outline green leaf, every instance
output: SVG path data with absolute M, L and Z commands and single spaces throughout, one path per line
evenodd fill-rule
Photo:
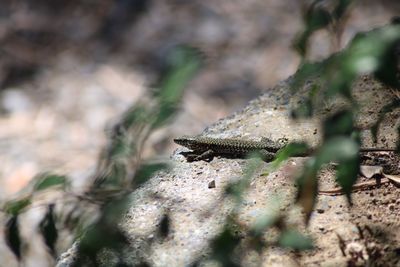
M 7 213 L 15 216 L 22 212 L 23 210 L 31 204 L 31 196 L 20 199 L 14 200 L 13 200 L 6 202 L 5 205 L 4 209 L 6 212 Z
M 79 244 L 77 252 L 77 259 L 74 266 L 98 266 L 97 255 L 105 248 L 117 251 L 121 251 L 123 247 L 129 243 L 128 238 L 124 232 L 116 225 L 111 225 L 103 221 L 99 221 L 90 226 L 82 238 Z
M 54 208 L 54 204 L 50 204 L 48 208 L 47 212 L 41 221 L 39 225 L 39 229 L 42 235 L 46 245 L 49 249 L 53 257 L 56 258 L 57 254 L 56 253 L 55 245 L 58 238 L 58 232 L 55 223 Z
M 164 78 L 163 76 L 159 90 L 154 91 L 154 97 L 158 99 L 159 109 L 156 119 L 152 125 L 153 129 L 159 127 L 175 114 L 178 104 L 182 97 L 186 84 L 192 79 L 194 75 L 200 67 L 200 60 L 198 52 L 196 50 L 186 47 L 182 47 L 175 50 L 172 56 L 172 63 L 170 67 L 170 70 Z
M 338 0 L 333 12 L 332 15 L 335 20 L 338 20 L 343 17 L 343 16 L 346 12 L 351 4 L 352 4 L 353 0 Z
M 354 130 L 353 115 L 352 111 L 347 110 L 343 110 L 338 112 L 332 116 L 326 119 L 323 123 L 324 135 L 324 139 L 328 139 L 335 136 L 350 136 Z
M 289 248 L 302 251 L 302 250 L 306 250 L 313 249 L 313 242 L 311 238 L 306 236 L 295 230 L 287 230 L 283 232 L 282 232 L 278 240 L 278 244 L 282 247 L 287 248 Z
M 316 159 L 318 168 L 324 164 L 332 162 L 344 161 L 348 160 L 353 159 L 358 155 L 359 151 L 359 145 L 356 141 L 349 137 L 333 137 L 324 143 L 316 155 Z
M 7 245 L 11 250 L 16 257 L 18 261 L 21 261 L 21 241 L 18 223 L 18 217 L 19 216 L 15 215 L 8 219 L 8 220 L 5 227 L 5 240 Z
M 146 182 L 157 172 L 168 168 L 170 166 L 166 163 L 160 162 L 157 163 L 146 163 L 142 164 L 136 172 L 133 181 L 132 180 L 134 189 L 135 188 Z
M 355 75 L 365 73 L 373 73 L 379 80 L 388 85 L 397 88 L 400 86 L 397 74 L 397 58 L 396 53 L 397 45 L 400 40 L 400 25 L 390 25 L 372 31 L 365 34 L 358 34 L 352 41 L 350 45 L 346 50 L 342 59 L 343 67 L 342 69 L 352 73 Z
M 228 226 L 225 226 L 224 230 L 213 240 L 211 244 L 212 254 L 212 258 L 213 258 L 218 261 L 224 266 L 239 266 L 236 264 L 232 261 L 232 257 L 234 252 L 234 249 L 238 246 L 240 239 L 232 233 L 232 232 Z
M 301 103 L 295 108 L 291 110 L 291 114 L 290 114 L 292 119 L 310 118 L 313 116 L 313 107 L 312 100 L 308 98 Z
M 317 176 L 319 168 L 320 167 L 315 159 L 311 157 L 311 159 L 307 161 L 300 176 L 296 180 L 296 184 L 298 188 L 297 196 L 295 201 L 302 207 L 305 214 L 305 219 L 306 223 L 308 223 L 313 210 L 316 203 L 316 199 L 318 191 L 318 181 Z
M 396 109 L 400 108 L 400 100 L 396 98 L 390 103 L 386 105 L 380 110 L 378 114 L 379 114 L 378 118 L 374 124 L 371 128 L 371 132 L 374 142 L 377 142 L 377 137 L 380 125 L 382 122 L 386 114 L 391 112 L 395 110 Z
M 292 90 L 292 94 L 300 90 L 303 85 L 312 78 L 314 78 L 320 76 L 323 72 L 325 67 L 325 63 L 323 62 L 311 63 L 307 62 L 302 64 L 296 72 L 294 76 L 293 80 L 290 84 L 290 89 Z M 317 87 L 320 88 L 319 84 Z
M 68 183 L 67 177 L 62 175 L 50 174 L 45 173 L 38 176 L 36 180 L 37 180 L 34 186 L 34 191 L 39 191 L 47 189 L 51 187 L 58 186 L 60 185 L 64 188 Z
M 261 237 L 264 232 L 269 228 L 277 224 L 281 219 L 281 215 L 280 217 L 277 213 L 269 212 L 271 213 L 264 214 L 259 216 L 256 220 L 252 227 L 252 233 L 254 236 Z
M 306 13 L 304 18 L 305 22 L 305 28 L 304 30 L 295 41 L 294 46 L 301 56 L 304 57 L 307 52 L 308 41 L 314 32 L 329 25 L 331 21 L 331 16 L 329 12 L 323 8 L 316 5 L 319 1 L 315 1 L 309 8 Z
M 229 195 L 233 197 L 234 197 L 236 204 L 237 207 L 241 204 L 243 193 L 247 190 L 254 175 L 263 165 L 263 161 L 257 158 L 249 158 L 246 165 L 243 176 L 240 180 L 233 182 L 229 184 L 225 187 L 225 194 Z
M 272 169 L 274 169 L 278 167 L 281 163 L 291 157 L 302 156 L 307 155 L 310 150 L 309 146 L 306 143 L 302 142 L 292 142 L 287 145 L 283 148 L 279 150 L 275 159 L 272 163 L 271 165 Z
M 359 171 L 360 165 L 359 155 L 358 154 L 353 157 L 355 158 L 348 159 L 344 161 L 341 161 L 337 167 L 336 175 L 336 179 L 339 184 L 342 188 L 343 191 L 346 195 L 348 199 L 350 204 L 351 204 L 351 196 L 352 188 L 357 179 Z

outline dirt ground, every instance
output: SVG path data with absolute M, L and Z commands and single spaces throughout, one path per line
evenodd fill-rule
M 119 115 L 152 86 L 162 66 L 163 58 L 177 43 L 186 43 L 198 47 L 206 56 L 205 66 L 189 86 L 182 103 L 182 109 L 173 123 L 164 129 L 152 134 L 144 156 L 159 154 L 170 155 L 176 147 L 171 140 L 178 135 L 199 133 L 207 126 L 241 108 L 249 101 L 295 72 L 300 59 L 291 48 L 291 42 L 301 27 L 301 16 L 298 1 L 293 0 L 283 1 L 193 1 L 189 4 L 171 0 L 167 1 L 152 1 L 145 12 L 127 26 L 117 43 L 102 43 L 90 35 L 98 25 L 95 18 L 88 16 L 79 8 L 75 9 L 73 24 L 67 14 L 53 14 L 51 9 L 42 12 L 50 12 L 52 16 L 41 17 L 24 5 L 12 4 L 12 11 L 0 23 L 1 48 L 9 55 L 35 66 L 35 75 L 29 79 L 15 83 L 5 82 L 10 59 L 1 66 L 2 87 L 0 98 L 0 201 L 5 200 L 24 187 L 38 172 L 51 171 L 68 174 L 72 178 L 74 187 L 79 188 L 88 183 L 87 178 L 94 168 L 101 147 L 105 141 L 105 131 Z M 350 14 L 342 39 L 342 48 L 359 31 L 386 24 L 392 16 L 400 14 L 398 5 L 385 1 L 379 4 L 369 1 L 355 6 Z M 390 220 L 398 210 L 398 200 L 392 203 L 391 188 L 383 188 L 376 191 L 358 194 L 365 201 L 356 202 L 352 211 L 356 221 L 377 223 L 381 220 Z M 35 30 L 51 26 L 45 32 L 57 31 L 60 26 L 66 33 L 69 42 L 58 41 L 51 47 L 41 48 L 40 44 L 21 41 L 13 31 Z M 321 31 L 313 40 L 311 59 L 321 59 L 333 51 L 329 34 Z M 46 266 L 48 262 L 45 251 L 31 244 L 27 266 Z M 15 259 L 4 243 L 3 230 L 0 234 L 0 265 L 17 266 Z M 378 205 L 383 212 L 358 218 L 357 209 L 366 209 L 370 205 Z M 32 211 L 26 219 L 29 223 L 26 228 L 38 221 L 39 214 Z M 23 231 L 27 240 L 32 239 L 33 231 L 27 229 Z M 96 14 L 107 12 L 106 7 Z M 112 15 L 105 18 L 113 19 Z

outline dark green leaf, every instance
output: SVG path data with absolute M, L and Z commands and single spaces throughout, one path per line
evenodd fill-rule
M 351 4 L 352 4 L 353 0 L 338 0 L 336 5 L 332 14 L 335 19 L 338 20 L 343 17 L 343 16 L 346 12 Z
M 39 228 L 44 240 L 46 245 L 50 251 L 52 256 L 54 257 L 58 256 L 56 254 L 55 245 L 58 238 L 58 232 L 55 223 L 54 208 L 54 204 L 50 204 L 48 208 L 47 212 L 42 220 L 39 225 Z
M 232 261 L 232 260 L 234 249 L 238 246 L 240 239 L 232 233 L 231 229 L 228 228 L 230 227 L 225 227 L 223 231 L 212 241 L 211 245 L 212 253 L 212 257 L 216 260 L 220 262 L 223 266 L 239 266 Z
M 98 254 L 102 249 L 106 248 L 118 251 L 122 249 L 123 246 L 128 244 L 128 239 L 124 232 L 119 229 L 117 225 L 111 225 L 103 221 L 99 221 L 90 227 L 82 238 L 79 244 L 77 254 L 77 261 L 75 266 L 93 266 L 91 265 L 85 265 L 91 263 L 97 266 L 97 261 L 96 259 Z M 87 260 L 91 261 L 88 263 Z
M 315 1 L 310 7 L 307 11 L 304 18 L 305 22 L 305 28 L 304 30 L 295 41 L 294 46 L 302 57 L 306 56 L 307 51 L 308 41 L 312 34 L 316 31 L 329 25 L 331 21 L 331 17 L 330 13 L 321 7 L 319 7 L 315 4 L 319 1 Z
M 287 230 L 283 232 L 282 232 L 278 240 L 278 243 L 281 247 L 294 249 L 297 250 L 308 250 L 313 248 L 313 244 L 312 239 L 306 236 L 295 230 Z
M 125 112 L 120 122 L 115 126 L 114 127 L 114 135 L 120 136 L 124 136 L 126 131 L 132 127 L 133 126 L 141 125 L 145 123 L 148 123 L 151 118 L 151 113 L 149 107 L 148 108 L 149 103 L 143 103 L 139 102 Z
M 307 13 L 305 19 L 306 25 L 306 29 L 312 32 L 325 27 L 331 22 L 331 16 L 329 12 L 323 8 L 322 7 L 318 7 L 315 5 L 311 5 L 310 8 Z M 315 3 L 318 1 L 314 2 Z
M 315 78 L 319 76 L 323 72 L 325 67 L 325 63 L 323 62 L 319 62 L 315 63 L 305 63 L 301 65 L 295 74 L 293 80 L 290 84 L 290 88 L 292 91 L 294 93 L 300 90 L 304 84 L 308 81 L 312 81 L 315 82 Z M 317 86 L 318 89 L 321 86 Z
M 231 183 L 225 188 L 225 194 L 229 195 L 234 197 L 235 200 L 237 205 L 241 205 L 240 204 L 242 200 L 242 196 L 246 189 L 249 187 L 251 179 L 254 175 L 256 171 L 260 169 L 260 168 L 263 164 L 263 161 L 259 160 L 258 158 L 250 157 L 250 158 L 247 162 L 243 177 L 239 180 Z
M 168 168 L 168 164 L 158 162 L 160 163 L 146 163 L 142 164 L 136 172 L 133 181 L 132 180 L 134 189 L 135 188 L 146 182 L 157 172 Z
M 309 118 L 313 116 L 313 107 L 311 99 L 307 99 L 302 103 L 300 104 L 295 108 L 291 110 L 291 118 L 296 120 L 297 119 L 305 118 Z
M 120 136 L 120 137 L 113 140 L 110 148 L 108 152 L 110 152 L 109 153 L 108 157 L 113 161 L 117 160 L 120 157 L 126 157 L 130 155 L 131 149 L 131 145 L 128 141 L 126 136 Z
M 316 199 L 318 191 L 318 181 L 317 176 L 319 168 L 315 159 L 311 158 L 305 165 L 301 174 L 296 180 L 296 182 L 298 189 L 296 200 L 297 203 L 302 207 L 305 214 L 305 219 L 306 223 L 308 223 L 312 212 L 314 207 L 316 203 Z
M 378 118 L 374 124 L 371 128 L 371 131 L 374 142 L 377 142 L 377 137 L 380 125 L 382 122 L 386 114 L 389 113 L 398 108 L 400 108 L 400 100 L 396 98 L 390 103 L 386 105 L 380 110 L 378 114 L 379 114 Z
M 294 143 L 290 143 L 280 150 L 279 151 L 277 155 L 275 161 L 274 159 L 273 164 L 277 166 L 284 161 L 291 157 L 302 156 L 307 155 L 310 150 L 309 146 L 305 143 L 300 143 L 292 142 Z
M 156 119 L 152 126 L 154 129 L 164 124 L 176 111 L 186 85 L 196 72 L 200 65 L 200 59 L 197 52 L 194 49 L 181 47 L 175 51 L 172 56 L 173 60 L 173 64 L 171 65 L 170 70 L 165 77 L 163 77 L 160 85 L 160 89 L 154 92 L 154 97 L 158 99 L 159 109 Z
M 18 216 L 12 216 L 7 222 L 5 228 L 5 240 L 7 245 L 11 250 L 18 260 L 19 262 L 21 259 L 21 240 L 19 231 L 18 220 Z
M 279 223 L 282 218 L 278 214 L 271 212 L 270 214 L 266 214 L 259 216 L 254 224 L 253 223 L 252 230 L 252 234 L 257 237 L 261 237 L 265 232 L 268 229 L 273 226 L 274 226 Z
M 34 191 L 39 191 L 44 190 L 50 187 L 59 186 L 65 187 L 67 185 L 68 181 L 66 176 L 53 174 L 49 174 L 45 173 L 38 176 L 37 180 L 34 186 Z
M 397 139 L 396 148 L 396 153 L 400 154 L 400 138 Z M 397 129 L 397 135 L 400 136 L 400 126 L 398 126 Z
M 21 198 L 23 199 L 9 201 L 5 203 L 5 207 L 4 208 L 7 213 L 15 216 L 17 215 L 24 209 L 31 204 L 31 198 L 29 197 L 24 197 L 26 198 Z
M 400 35 L 397 40 L 393 44 L 389 44 L 386 48 L 383 55 L 379 59 L 380 63 L 374 74 L 375 74 L 375 77 L 383 83 L 393 88 L 400 89 L 399 74 L 398 64 L 400 58 L 397 51 L 400 45 Z
M 351 196 L 352 188 L 357 179 L 359 171 L 360 160 L 359 159 L 359 155 L 357 154 L 352 158 L 344 161 L 340 161 L 340 162 L 337 168 L 336 175 L 336 179 L 340 186 L 341 186 L 343 191 L 346 195 L 348 199 L 350 204 L 351 204 Z
M 350 136 L 354 130 L 353 116 L 352 112 L 347 110 L 343 110 L 338 112 L 332 116 L 328 118 L 323 122 L 324 136 L 323 136 L 325 140 L 335 136 Z
M 354 159 L 358 155 L 359 151 L 359 144 L 354 140 L 349 137 L 333 137 L 324 143 L 318 152 L 316 156 L 317 165 L 319 169 L 323 164 L 333 162 L 344 161 Z

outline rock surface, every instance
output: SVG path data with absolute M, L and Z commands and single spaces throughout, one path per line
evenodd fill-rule
M 245 254 L 242 259 L 243 266 L 346 266 L 348 258 L 344 257 L 339 247 L 340 243 L 337 235 L 341 236 L 345 242 L 345 249 L 350 250 L 356 247 L 361 250 L 366 249 L 367 244 L 373 243 L 381 255 L 377 261 L 385 266 L 395 266 L 399 264 L 398 253 L 400 238 L 400 190 L 390 184 L 366 191 L 352 194 L 354 205 L 350 209 L 344 196 L 319 196 L 317 206 L 311 217 L 309 225 L 305 227 L 299 209 L 293 205 L 295 193 L 294 180 L 306 158 L 291 158 L 276 171 L 266 174 L 269 163 L 262 163 L 253 176 L 248 190 L 240 206 L 239 219 L 245 225 L 251 225 L 262 215 L 283 212 L 287 214 L 287 225 L 305 232 L 313 237 L 316 249 L 309 252 L 296 253 L 274 247 L 269 247 L 259 255 Z M 224 192 L 227 185 L 243 177 L 248 160 L 236 159 L 215 158 L 210 162 L 187 162 L 180 152 L 186 149 L 177 149 L 172 156 L 173 167 L 170 171 L 159 173 L 144 186 L 135 192 L 132 199 L 132 205 L 121 226 L 130 238 L 131 244 L 126 250 L 127 260 L 132 263 L 146 262 L 152 266 L 189 266 L 196 259 L 205 257 L 209 251 L 209 242 L 223 227 L 227 216 L 234 206 L 234 200 L 226 198 Z M 314 145 L 318 144 L 320 133 L 319 119 L 331 113 L 334 108 L 329 104 L 319 111 L 320 117 L 311 121 L 293 122 L 289 118 L 290 103 L 296 99 L 289 99 L 288 86 L 290 79 L 279 84 L 268 93 L 249 103 L 247 107 L 207 128 L 202 134 L 215 137 L 237 137 L 253 139 L 265 136 L 275 139 L 285 136 L 292 140 L 305 140 Z M 355 97 L 360 103 L 367 103 L 360 111 L 357 121 L 359 127 L 364 128 L 370 126 L 378 111 L 382 106 L 395 96 L 393 92 L 369 77 L 363 77 L 353 84 Z M 387 116 L 382 126 L 377 144 L 372 144 L 367 132 L 363 136 L 364 146 L 393 147 L 396 139 L 396 126 L 399 113 L 393 112 Z M 160 220 L 165 213 L 169 214 L 171 221 L 171 231 L 167 238 L 159 239 L 156 234 Z M 320 173 L 321 189 L 334 188 L 334 170 L 328 167 Z M 371 230 L 370 237 L 373 241 L 361 240 L 357 225 L 362 229 L 367 225 Z M 277 235 L 276 231 L 270 230 L 265 233 L 266 240 L 273 240 Z M 204 266 L 216 266 L 210 261 L 205 261 Z M 215 187 L 208 187 L 211 181 L 215 181 Z M 335 105 L 341 105 L 345 102 L 336 102 Z M 60 260 L 59 266 L 64 266 Z

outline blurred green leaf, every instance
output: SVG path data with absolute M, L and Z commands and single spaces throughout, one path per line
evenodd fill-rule
M 49 249 L 51 253 L 51 254 L 55 259 L 57 256 L 55 246 L 56 242 L 58 238 L 58 231 L 55 224 L 54 205 L 55 204 L 50 204 L 48 208 L 47 212 L 41 221 L 39 225 L 39 229 L 42 235 L 46 245 Z
M 379 114 L 378 118 L 375 122 L 373 126 L 371 128 L 371 132 L 374 142 L 377 142 L 377 137 L 380 125 L 382 122 L 386 114 L 389 113 L 398 108 L 400 108 L 400 99 L 395 98 L 392 102 L 386 105 L 380 110 L 378 114 Z
M 290 84 L 290 88 L 292 91 L 292 93 L 299 91 L 304 84 L 309 81 L 316 82 L 315 79 L 310 79 L 313 78 L 319 77 L 324 70 L 325 64 L 324 62 L 315 62 L 317 63 L 304 62 L 299 68 L 294 75 L 292 82 Z M 320 88 L 320 85 L 317 85 L 317 88 Z
M 119 229 L 117 225 L 110 225 L 101 221 L 91 225 L 82 238 L 78 246 L 76 261 L 75 261 L 73 266 L 98 266 L 97 257 L 98 253 L 103 249 L 106 248 L 117 251 L 121 250 L 123 246 L 129 244 L 128 239 L 124 232 Z
M 357 102 L 353 98 L 351 92 L 352 85 L 355 79 L 360 75 L 369 73 L 373 74 L 382 82 L 394 88 L 400 88 L 397 66 L 399 56 L 398 52 L 400 40 L 400 25 L 390 25 L 364 33 L 360 33 L 356 35 L 346 49 L 339 53 L 333 55 L 323 61 L 316 63 L 304 63 L 296 73 L 293 81 L 291 87 L 293 91 L 297 91 L 308 81 L 314 77 L 318 77 L 325 83 L 324 88 L 325 97 L 331 98 L 339 94 L 348 99 L 353 105 L 357 106 Z M 313 101 L 310 98 L 302 104 L 305 106 L 295 109 L 293 115 L 311 115 Z
M 353 0 L 338 0 L 333 12 L 332 11 L 332 15 L 335 20 L 338 20 L 343 17 L 344 13 L 345 14 L 349 7 L 353 2 Z
M 232 259 L 235 248 L 239 245 L 240 239 L 233 234 L 229 226 L 225 226 L 224 230 L 213 240 L 211 244 L 212 254 L 212 258 L 220 262 L 223 266 L 230 267 L 239 266 L 238 264 L 234 263 Z
M 359 151 L 359 144 L 354 140 L 349 137 L 333 137 L 324 143 L 318 152 L 316 156 L 317 166 L 319 168 L 324 164 L 332 162 L 344 161 L 354 159 L 358 155 Z
M 313 116 L 313 107 L 312 100 L 309 98 L 308 98 L 301 103 L 295 108 L 291 110 L 291 118 L 297 120 L 295 119 L 305 118 L 309 118 Z
M 343 191 L 346 195 L 348 199 L 350 204 L 351 204 L 351 196 L 352 188 L 357 179 L 359 171 L 360 160 L 359 159 L 359 155 L 357 154 L 352 158 L 342 161 L 340 161 L 336 171 L 336 179 L 339 184 L 342 188 Z
M 342 110 L 327 118 L 323 123 L 324 134 L 323 138 L 326 140 L 332 137 L 337 136 L 350 136 L 354 130 L 353 115 L 352 111 L 346 110 Z
M 281 216 L 275 212 L 270 212 L 266 214 L 264 214 L 258 217 L 252 227 L 252 231 L 253 235 L 258 236 L 262 236 L 263 233 L 269 228 L 273 226 L 278 223 L 281 219 Z
M 396 153 L 400 154 L 400 138 L 397 138 L 396 147 Z M 397 129 L 397 136 L 400 136 L 400 126 L 398 126 Z
M 101 186 L 122 186 L 124 183 L 127 175 L 127 171 L 126 167 L 125 162 L 116 160 L 113 160 L 107 167 L 107 171 L 101 175 L 104 175 L 96 181 L 96 187 L 98 188 Z M 126 188 L 121 188 L 121 190 L 125 189 Z
M 331 21 L 331 15 L 328 11 L 321 7 L 317 6 L 318 1 L 314 1 L 310 6 L 307 11 L 304 17 L 305 28 L 304 30 L 295 41 L 294 47 L 303 58 L 307 53 L 308 41 L 312 34 L 316 31 L 329 25 Z
M 36 179 L 37 180 L 34 186 L 34 191 L 39 191 L 47 189 L 51 187 L 57 186 L 61 186 L 63 189 L 67 184 L 68 186 L 68 180 L 66 176 L 53 174 L 46 173 L 38 176 Z
M 316 203 L 316 198 L 318 191 L 318 181 L 317 176 L 319 168 L 316 159 L 312 158 L 307 161 L 300 175 L 296 180 L 296 184 L 298 188 L 297 196 L 295 201 L 302 207 L 305 214 L 305 219 L 306 223 L 308 223 L 312 212 L 314 207 Z
M 168 168 L 170 166 L 166 163 L 143 163 L 136 172 L 134 177 L 132 181 L 134 189 L 135 188 L 136 188 L 147 181 L 157 172 Z
M 358 34 L 352 41 L 350 45 L 345 51 L 342 65 L 355 74 L 370 73 L 374 73 L 377 78 L 384 83 L 392 87 L 399 88 L 399 81 L 397 75 L 397 64 L 398 58 L 395 53 L 400 41 L 400 25 L 389 25 L 372 31 L 365 34 Z
M 291 157 L 302 156 L 307 155 L 310 150 L 309 146 L 304 142 L 292 142 L 287 145 L 283 148 L 279 150 L 275 159 L 271 164 L 272 169 L 276 168 L 277 167 L 284 161 Z
M 18 261 L 21 261 L 21 256 L 22 258 L 21 251 L 21 241 L 18 223 L 18 215 L 14 215 L 10 218 L 9 218 L 5 226 L 5 240 L 7 245 L 16 257 Z
M 176 111 L 186 85 L 200 67 L 200 60 L 198 52 L 192 48 L 182 47 L 173 52 L 172 59 L 173 63 L 169 72 L 162 80 L 160 85 L 160 89 L 154 92 L 154 97 L 158 99 L 159 107 L 159 111 L 153 124 L 152 125 L 153 129 L 159 127 L 165 123 Z
M 20 199 L 12 200 L 5 203 L 4 209 L 6 212 L 7 213 L 15 216 L 22 212 L 23 210 L 31 204 L 31 197 L 30 196 Z
M 225 194 L 229 195 L 234 197 L 236 204 L 237 208 L 241 203 L 243 194 L 246 191 L 250 184 L 251 180 L 254 175 L 260 168 L 263 164 L 263 161 L 258 158 L 252 157 L 250 154 L 250 158 L 247 162 L 243 177 L 239 180 L 229 184 L 225 188 Z
M 280 234 L 280 236 L 278 240 L 278 244 L 282 247 L 294 249 L 299 251 L 312 249 L 314 248 L 312 239 L 311 238 L 306 236 L 295 230 L 286 230 Z
M 150 112 L 149 108 L 146 104 L 139 102 L 129 109 L 124 113 L 120 122 L 115 126 L 114 130 L 114 134 L 116 134 L 119 136 L 124 136 L 126 132 L 126 130 L 131 128 L 133 126 L 137 125 L 141 125 L 144 123 L 148 123 L 149 121 Z
M 131 149 L 133 144 L 128 141 L 126 136 L 125 135 L 115 138 L 112 142 L 112 144 L 109 151 L 109 156 L 112 160 L 116 160 L 119 158 L 121 158 L 129 156 L 133 150 Z

